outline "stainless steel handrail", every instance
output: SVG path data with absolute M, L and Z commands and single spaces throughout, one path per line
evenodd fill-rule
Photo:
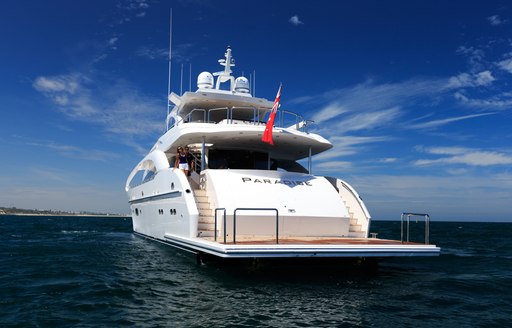
M 224 107 L 208 109 L 196 108 L 192 109 L 188 114 L 179 120 L 174 122 L 170 128 L 178 125 L 182 123 L 187 123 L 198 122 L 196 121 L 191 121 L 192 115 L 195 112 L 203 112 L 203 123 L 212 123 L 211 119 L 210 112 L 222 110 L 226 110 L 226 119 L 228 124 L 233 124 L 234 117 L 233 113 L 235 110 L 246 109 L 252 110 L 253 112 L 252 124 L 256 125 L 263 122 L 260 121 L 265 117 L 262 118 L 260 112 L 264 109 L 253 107 L 245 107 L 242 106 L 238 107 Z M 294 112 L 286 110 L 279 109 L 277 114 L 279 118 L 275 123 L 275 127 L 285 128 L 284 123 L 285 125 L 284 118 L 285 114 L 295 117 L 295 125 L 300 124 L 301 122 L 305 123 L 297 130 L 304 132 L 308 132 L 308 126 L 315 122 L 311 120 L 304 120 L 303 116 Z
M 192 110 L 185 116 L 178 121 L 175 122 L 171 128 L 178 125 L 182 123 L 190 123 L 190 119 L 192 118 L 192 114 L 195 112 L 203 112 L 203 122 L 206 122 L 206 109 L 196 108 Z M 188 118 L 188 121 L 185 120 Z
M 276 244 L 279 244 L 279 239 L 278 235 L 279 229 L 279 218 L 278 209 L 274 208 L 237 208 L 234 210 L 233 221 L 233 244 L 236 244 L 236 212 L 239 211 L 275 211 L 276 213 Z M 226 230 L 224 230 L 224 238 L 226 238 Z
M 297 124 L 303 121 L 304 121 L 303 117 L 297 113 L 285 110 L 278 110 L 280 113 L 280 127 L 284 127 L 284 115 L 287 114 L 288 114 L 295 117 L 295 124 Z
M 231 122 L 229 123 L 233 123 L 234 114 L 233 116 L 233 114 L 234 110 L 247 109 L 252 110 L 253 112 L 253 122 L 252 120 L 253 125 L 256 125 L 259 121 L 259 111 L 257 108 L 253 107 L 233 107 L 230 109 L 231 113 Z
M 337 179 L 344 188 L 349 191 L 357 202 L 363 213 L 365 218 L 366 218 L 366 221 L 369 221 L 369 218 L 366 213 L 367 213 L 363 205 L 362 200 L 358 194 L 357 196 L 353 189 L 343 182 L 341 180 Z
M 428 214 L 418 213 L 407 213 L 405 212 L 401 214 L 401 243 L 404 243 L 403 239 L 404 231 L 403 227 L 404 221 L 404 217 L 407 217 L 407 238 L 406 242 L 409 242 L 410 222 L 410 219 L 412 216 L 423 217 L 425 218 L 425 244 L 429 245 L 429 227 L 430 217 Z
M 230 109 L 227 107 L 221 107 L 219 108 L 213 108 L 208 110 L 207 121 L 207 123 L 209 123 L 211 122 L 210 117 L 210 113 L 215 111 L 224 110 L 226 111 L 226 119 L 229 123 L 230 117 Z

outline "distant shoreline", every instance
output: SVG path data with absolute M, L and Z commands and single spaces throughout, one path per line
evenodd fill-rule
M 61 213 L 0 213 L 0 216 L 50 216 L 83 217 L 102 217 L 123 218 L 131 218 L 131 216 L 129 215 L 113 214 L 83 214 Z

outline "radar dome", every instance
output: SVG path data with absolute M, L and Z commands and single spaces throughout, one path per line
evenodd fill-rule
M 197 80 L 197 86 L 200 90 L 202 88 L 205 89 L 212 89 L 214 84 L 214 79 L 212 74 L 208 72 L 203 72 L 199 74 Z
M 236 92 L 245 93 L 249 93 L 250 91 L 249 86 L 249 82 L 247 78 L 243 77 L 237 77 L 235 81 L 235 88 L 234 88 Z

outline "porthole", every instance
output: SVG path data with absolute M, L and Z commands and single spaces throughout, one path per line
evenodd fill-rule
M 171 190 L 174 190 L 174 183 L 171 183 Z

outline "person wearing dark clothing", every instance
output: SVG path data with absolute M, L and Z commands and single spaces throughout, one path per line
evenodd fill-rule
M 194 156 L 189 152 L 189 147 L 185 147 L 186 160 L 188 165 L 189 170 L 188 171 L 188 175 L 189 177 L 194 170 L 195 168 Z

